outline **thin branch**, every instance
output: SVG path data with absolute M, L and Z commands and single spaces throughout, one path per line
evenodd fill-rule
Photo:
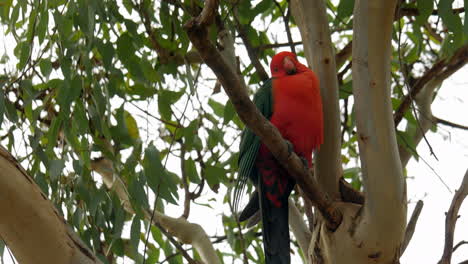
M 240 37 L 244 43 L 245 47 L 247 50 L 248 55 L 256 71 L 259 76 L 260 80 L 265 81 L 270 78 L 269 77 L 267 73 L 261 63 L 258 57 L 258 53 L 256 49 L 254 48 L 253 47 L 248 36 L 247 32 L 245 28 L 239 21 L 237 17 L 237 9 L 233 9 L 233 16 L 235 20 L 235 25 Z
M 410 93 L 403 98 L 400 105 L 394 114 L 394 122 L 396 128 L 401 121 L 405 113 L 409 108 L 411 104 L 412 98 L 415 98 L 416 96 L 430 80 L 435 79 L 433 78 L 443 77 L 447 78 L 462 67 L 468 62 L 468 45 L 464 45 L 454 52 L 454 55 L 448 59 L 443 59 L 437 62 L 419 78 L 418 78 L 414 84 L 411 88 Z
M 459 242 L 454 246 L 454 247 L 452 251 L 453 252 L 455 252 L 460 246 L 468 244 L 468 241 L 463 240 Z
M 190 211 L 191 195 L 189 188 L 189 184 L 187 175 L 186 170 L 185 161 L 185 157 L 186 151 L 185 146 L 182 142 L 181 145 L 181 152 L 180 163 L 181 161 L 180 167 L 181 165 L 182 182 L 184 190 L 185 195 L 184 206 L 184 211 L 181 217 L 187 219 L 189 215 Z
M 436 123 L 442 124 L 448 126 L 455 128 L 466 130 L 468 130 L 468 126 L 457 124 L 440 118 L 436 117 L 434 117 Z
M 352 52 L 352 41 L 349 41 L 345 47 L 340 51 L 336 54 L 335 60 L 336 62 L 336 66 L 337 70 L 341 68 L 346 61 L 351 56 Z
M 340 224 L 342 219 L 342 215 L 332 200 L 325 195 L 323 191 L 309 174 L 307 170 L 303 165 L 301 160 L 296 154 L 289 151 L 286 143 L 279 132 L 259 111 L 248 97 L 246 89 L 243 85 L 237 74 L 232 70 L 213 44 L 209 41 L 206 25 L 200 22 L 201 16 L 192 19 L 184 26 L 192 43 L 199 53 L 205 62 L 213 71 L 221 83 L 226 93 L 229 97 L 241 119 L 261 140 L 266 145 L 276 158 L 285 168 L 307 194 L 327 221 L 327 226 L 334 231 Z M 214 8 L 213 5 L 207 5 L 203 8 Z
M 402 7 L 400 12 L 400 16 L 418 16 L 420 13 L 418 8 L 404 7 Z M 463 7 L 461 8 L 456 8 L 452 10 L 453 12 L 453 14 L 457 15 L 465 12 L 465 8 Z M 439 11 L 436 9 L 431 12 L 431 15 L 439 15 Z
M 419 200 L 416 205 L 414 209 L 409 222 L 406 228 L 405 236 L 402 244 L 400 248 L 400 256 L 402 256 L 408 245 L 411 240 L 415 230 L 417 222 L 421 212 L 424 205 L 423 201 Z
M 467 169 L 461 184 L 459 190 L 456 191 L 449 209 L 446 216 L 445 229 L 445 242 L 444 251 L 441 260 L 437 263 L 442 264 L 451 264 L 451 258 L 453 251 L 453 242 L 456 223 L 458 217 L 458 212 L 464 200 L 468 194 L 468 169 Z
M 294 42 L 290 43 L 291 42 L 285 43 L 276 43 L 260 45 L 254 49 L 260 52 L 267 49 L 277 48 L 290 46 L 292 45 L 294 46 L 303 45 L 303 42 L 301 41 L 296 41 L 298 42 Z
M 197 63 L 201 62 L 199 55 L 195 53 L 189 52 L 184 56 L 179 53 L 169 51 L 162 46 L 159 42 L 156 36 L 157 35 L 155 31 L 151 25 L 150 15 L 148 11 L 145 7 L 143 1 L 138 4 L 134 3 L 134 7 L 138 12 L 142 20 L 142 22 L 145 28 L 146 33 L 149 37 L 152 48 L 156 51 L 160 63 L 165 64 L 169 63 L 170 61 L 174 61 L 177 65 L 181 65 L 185 63 L 185 60 L 189 61 L 189 63 Z

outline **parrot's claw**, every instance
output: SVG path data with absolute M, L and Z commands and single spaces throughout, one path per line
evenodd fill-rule
M 289 140 L 285 140 L 287 145 L 288 150 L 288 154 L 291 155 L 294 151 L 294 146 Z
M 294 151 L 294 146 L 289 140 L 285 140 L 288 148 L 288 154 L 291 155 Z M 309 167 L 308 162 L 304 157 L 300 156 L 299 157 L 301 160 L 305 168 L 308 169 Z
M 309 168 L 307 159 L 301 156 L 299 156 L 305 168 L 308 169 Z

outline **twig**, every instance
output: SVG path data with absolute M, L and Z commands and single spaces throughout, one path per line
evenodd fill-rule
M 304 44 L 303 43 L 302 41 L 296 41 L 298 42 L 286 43 L 276 43 L 261 45 L 255 48 L 255 50 L 260 51 L 260 52 L 264 50 L 274 48 L 285 47 L 293 45 L 295 46 L 300 45 Z
M 395 126 L 396 128 L 401 121 L 405 113 L 408 109 L 410 107 L 412 98 L 415 98 L 416 96 L 429 81 L 439 76 L 447 78 L 462 67 L 468 62 L 468 45 L 464 45 L 454 52 L 454 55 L 448 59 L 443 59 L 437 62 L 419 78 L 416 81 L 412 86 L 409 94 L 404 97 L 400 105 L 394 114 L 394 120 Z
M 295 45 L 292 44 L 293 42 L 292 36 L 289 24 L 289 21 L 291 13 L 291 9 L 289 6 L 288 11 L 285 15 L 285 13 L 280 4 L 275 0 L 274 1 L 275 5 L 276 5 L 280 12 L 284 22 L 285 29 L 290 47 L 292 52 L 295 53 Z
M 468 130 L 468 126 L 466 126 L 454 123 L 437 117 L 434 117 L 434 118 L 436 122 L 437 123 L 441 124 L 455 128 L 466 130 Z
M 332 200 L 324 194 L 323 190 L 319 187 L 313 178 L 309 176 L 308 172 L 299 157 L 294 153 L 290 153 L 286 143 L 279 132 L 259 111 L 248 97 L 246 90 L 238 76 L 230 67 L 213 44 L 209 41 L 206 24 L 201 23 L 202 16 L 189 20 L 184 26 L 192 43 L 208 66 L 210 67 L 217 77 L 234 106 L 240 118 L 260 139 L 269 149 L 278 160 L 306 193 L 311 200 L 317 207 L 327 221 L 327 227 L 334 231 L 340 224 L 342 219 L 342 215 Z M 203 8 L 216 8 L 212 4 L 208 4 Z
M 423 201 L 419 200 L 416 205 L 414 209 L 409 222 L 406 228 L 405 236 L 402 244 L 400 248 L 400 256 L 402 256 L 408 245 L 411 240 L 415 230 L 417 222 L 421 212 L 424 205 Z
M 454 246 L 454 247 L 452 251 L 453 252 L 455 252 L 459 247 L 463 245 L 468 244 L 468 241 L 463 240 L 459 242 Z
M 403 78 L 404 82 L 403 87 L 406 87 L 408 90 L 408 94 L 410 102 L 411 108 L 411 109 L 416 120 L 417 126 L 423 138 L 429 149 L 431 155 L 438 161 L 438 159 L 431 145 L 426 137 L 425 132 L 422 127 L 421 123 L 415 109 L 416 109 L 413 96 L 410 90 L 411 85 L 410 84 L 407 71 L 404 71 L 403 62 L 402 64 L 401 43 L 401 37 L 403 29 L 402 28 L 400 23 L 398 23 L 398 29 L 399 27 L 398 36 L 398 53 L 399 63 L 400 69 L 403 75 Z M 399 7 L 397 13 L 400 13 L 401 9 Z
M 341 68 L 348 58 L 351 56 L 352 52 L 352 41 L 349 41 L 345 47 L 340 51 L 336 54 L 335 60 L 336 62 L 336 66 L 337 70 Z
M 258 57 L 258 53 L 256 49 L 253 48 L 247 33 L 243 25 L 238 21 L 237 15 L 237 11 L 234 7 L 233 14 L 233 16 L 235 21 L 235 25 L 240 37 L 244 43 L 245 47 L 247 50 L 248 55 L 256 71 L 259 76 L 260 80 L 265 81 L 270 78 L 261 63 Z
M 183 213 L 181 217 L 187 219 L 189 215 L 190 211 L 191 195 L 189 188 L 188 178 L 187 176 L 185 162 L 185 157 L 186 151 L 184 143 L 181 142 L 181 148 L 180 153 L 181 151 L 180 163 L 181 161 L 180 167 L 181 165 L 182 182 L 184 190 L 185 196 L 184 205 L 184 209 Z
M 458 220 L 458 211 L 461 206 L 463 201 L 468 194 L 468 169 L 467 169 L 459 189 L 456 191 L 449 209 L 446 216 L 445 227 L 445 242 L 444 251 L 441 260 L 437 263 L 442 264 L 451 264 L 451 258 L 453 251 L 453 244 L 454 234 L 457 218 Z
M 401 17 L 404 16 L 418 16 L 420 13 L 418 9 L 417 8 L 405 7 L 403 8 L 401 8 L 401 14 L 400 12 Z M 465 12 L 465 8 L 463 7 L 461 8 L 456 8 L 452 10 L 453 12 L 453 14 L 459 14 Z M 434 10 L 432 10 L 431 15 L 439 15 L 439 11 L 436 9 Z

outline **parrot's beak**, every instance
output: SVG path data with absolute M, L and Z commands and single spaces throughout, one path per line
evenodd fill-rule
M 287 56 L 283 60 L 283 66 L 287 74 L 290 75 L 295 74 L 297 70 L 294 62 L 293 59 Z

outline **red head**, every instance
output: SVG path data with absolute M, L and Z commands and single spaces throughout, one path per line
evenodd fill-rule
M 270 66 L 272 77 L 276 78 L 295 74 L 306 71 L 309 69 L 297 60 L 297 55 L 291 52 L 284 51 L 275 55 L 272 59 Z

